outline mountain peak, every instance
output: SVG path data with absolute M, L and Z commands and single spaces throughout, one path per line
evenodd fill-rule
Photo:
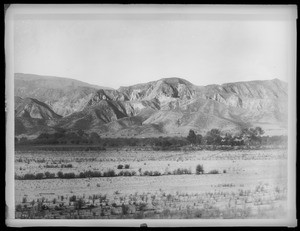
M 191 85 L 193 84 L 188 81 L 182 78 L 176 77 L 166 77 L 168 78 L 164 78 L 160 79 L 160 80 L 170 84 L 179 84 L 177 83 L 183 84 L 187 84 Z

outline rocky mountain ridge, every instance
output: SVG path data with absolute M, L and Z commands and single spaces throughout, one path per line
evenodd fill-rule
M 200 133 L 204 133 L 213 128 L 217 128 L 225 132 L 239 132 L 243 127 L 260 126 L 269 134 L 278 134 L 285 133 L 287 129 L 287 84 L 277 79 L 272 80 L 229 83 L 219 85 L 197 86 L 181 78 L 166 78 L 142 84 L 119 88 L 118 90 L 97 88 L 80 84 L 74 87 L 71 82 L 63 88 L 49 88 L 41 94 L 39 89 L 31 89 L 38 86 L 38 79 L 36 85 L 28 87 L 28 84 L 21 84 L 26 81 L 25 76 L 21 83 L 17 77 L 14 85 L 21 86 L 23 90 L 14 91 L 17 97 L 26 95 L 26 88 L 33 90 L 27 94 L 29 98 L 35 91 L 38 100 L 49 106 L 51 110 L 61 118 L 49 118 L 51 125 L 44 125 L 52 129 L 59 128 L 70 130 L 82 129 L 88 132 L 95 132 L 105 136 L 123 136 L 127 137 L 136 136 L 159 136 L 163 135 L 174 136 L 185 136 L 191 128 Z M 43 96 L 51 94 L 46 100 Z M 16 98 L 16 103 L 20 99 Z M 30 78 L 29 82 L 34 81 Z M 45 90 L 42 85 L 41 89 Z

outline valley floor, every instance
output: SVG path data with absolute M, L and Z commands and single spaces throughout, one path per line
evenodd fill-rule
M 128 170 L 137 172 L 136 176 L 124 176 L 70 179 L 15 180 L 15 190 L 16 218 L 63 218 L 67 219 L 78 218 L 90 219 L 127 218 L 232 218 L 281 218 L 286 215 L 287 205 L 287 151 L 280 149 L 275 150 L 248 150 L 226 151 L 198 151 L 186 152 L 172 151 L 164 152 L 146 151 L 142 152 L 134 151 L 52 152 L 16 152 L 15 159 L 15 172 L 19 175 L 30 173 L 47 172 L 55 173 L 59 171 L 77 173 L 88 170 L 97 170 L 102 171 L 113 169 L 117 174 L 124 170 L 118 169 L 118 165 L 129 165 Z M 180 168 L 191 169 L 191 174 L 175 175 L 166 174 Z M 147 171 L 158 171 L 163 175 L 157 176 L 143 175 Z M 200 163 L 204 169 L 204 174 L 196 174 L 196 167 Z M 60 168 L 62 164 L 72 164 L 72 168 Z M 45 168 L 45 165 L 59 165 L 54 168 Z M 219 174 L 211 174 L 213 169 Z

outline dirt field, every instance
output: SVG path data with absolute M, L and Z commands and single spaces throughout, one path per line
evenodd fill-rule
M 149 151 L 109 151 L 87 152 L 16 152 L 15 159 L 15 173 L 20 176 L 29 173 L 43 173 L 47 171 L 57 174 L 58 170 L 65 173 L 74 172 L 76 175 L 83 171 L 105 171 L 111 169 L 118 173 L 125 170 L 137 172 L 135 176 L 98 177 L 94 178 L 23 180 L 15 180 L 15 203 L 20 206 L 16 211 L 16 218 L 95 218 L 100 219 L 117 218 L 270 218 L 284 216 L 286 207 L 287 171 L 287 150 L 238 150 L 236 151 L 203 151 L 183 152 L 169 151 L 165 152 Z M 192 174 L 175 175 L 166 173 L 171 172 L 179 168 L 185 168 L 190 170 Z M 163 175 L 157 176 L 144 176 L 145 171 L 157 171 Z M 204 169 L 204 174 L 196 174 L 196 167 L 200 163 Z M 119 164 L 130 165 L 128 169 L 117 169 Z M 60 168 L 64 164 L 73 164 L 70 168 Z M 219 174 L 211 174 L 211 170 L 217 170 Z M 84 202 L 78 207 L 79 197 Z M 43 204 L 48 206 L 44 209 L 40 208 Z M 70 201 L 75 195 L 77 200 Z

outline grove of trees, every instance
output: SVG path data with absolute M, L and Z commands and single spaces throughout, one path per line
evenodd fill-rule
M 69 145 L 73 146 L 80 145 L 89 146 L 114 147 L 134 146 L 145 147 L 150 147 L 156 150 L 168 150 L 190 145 L 195 146 L 204 146 L 208 145 L 219 146 L 250 146 L 273 145 L 284 145 L 287 141 L 287 136 L 262 136 L 265 132 L 259 127 L 254 128 L 243 128 L 239 134 L 222 133 L 219 129 L 212 129 L 207 131 L 205 135 L 197 134 L 194 130 L 190 130 L 186 137 L 167 137 L 137 138 L 104 138 L 95 132 L 88 134 L 81 130 L 68 132 L 61 130 L 51 134 L 47 133 L 42 133 L 36 138 L 32 140 L 29 140 L 25 138 L 15 138 L 15 145 Z

